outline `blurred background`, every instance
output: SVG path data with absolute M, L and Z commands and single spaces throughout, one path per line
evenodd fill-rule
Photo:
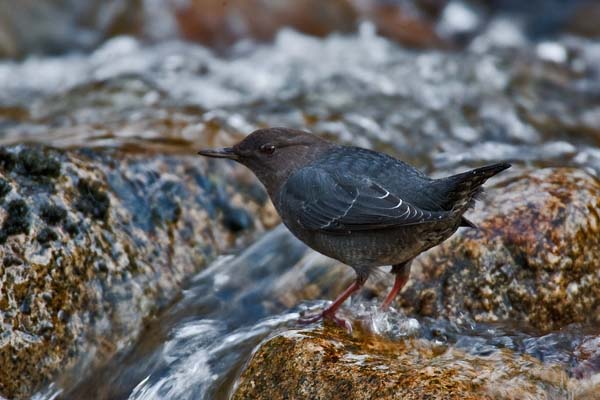
M 255 346 L 270 335 L 292 327 L 300 309 L 327 304 L 353 278 L 350 269 L 310 251 L 278 225 L 279 221 L 261 186 L 242 166 L 210 161 L 194 156 L 197 148 L 231 145 L 259 127 L 282 126 L 306 129 L 334 141 L 381 150 L 412 163 L 435 177 L 498 161 L 512 161 L 513 167 L 493 193 L 506 201 L 473 210 L 474 219 L 496 223 L 492 238 L 480 236 L 474 248 L 457 255 L 469 279 L 446 280 L 446 274 L 432 273 L 432 284 L 413 281 L 401 304 L 417 326 L 413 333 L 403 331 L 404 313 L 381 318 L 380 331 L 398 341 L 409 334 L 479 356 L 501 353 L 517 361 L 523 354 L 554 363 L 569 377 L 598 372 L 598 311 L 600 282 L 597 278 L 598 176 L 600 169 L 600 0 L 0 0 L 0 256 L 0 398 L 227 399 Z M 527 361 L 520 371 L 501 359 L 490 376 L 501 370 L 516 381 L 507 398 L 567 398 L 566 379 L 558 373 L 549 383 L 527 382 L 540 390 L 526 397 L 519 386 L 521 377 L 540 376 Z M 419 257 L 415 267 L 436 271 L 438 263 Z M 388 282 L 380 280 L 363 297 L 373 297 Z M 461 372 L 464 358 L 458 353 L 449 356 Z M 514 200 L 528 203 L 522 214 L 515 214 Z
M 347 33 L 356 31 L 361 21 L 369 21 L 374 24 L 378 33 L 406 46 L 421 48 L 440 48 L 455 49 L 467 45 L 479 34 L 500 18 L 509 20 L 522 35 L 529 39 L 538 40 L 564 34 L 599 37 L 600 26 L 597 22 L 600 14 L 600 4 L 592 0 L 533 0 L 524 2 L 517 0 L 333 0 L 325 1 L 309 0 L 287 1 L 265 0 L 114 0 L 101 1 L 65 0 L 46 1 L 24 0 L 17 2 L 5 0 L 0 3 L 0 57 L 18 59 L 31 55 L 55 55 L 92 50 L 111 37 L 118 35 L 131 35 L 147 43 L 153 43 L 169 39 L 180 38 L 205 45 L 221 53 L 225 53 L 239 40 L 270 41 L 282 27 L 290 27 L 304 33 L 321 37 L 334 32 Z
M 5 144 L 26 140 L 66 146 L 82 143 L 97 146 L 162 142 L 176 152 L 182 143 L 230 138 L 262 126 L 283 125 L 309 128 L 333 139 L 389 149 L 427 168 L 459 162 L 451 153 L 468 152 L 464 145 L 495 143 L 521 145 L 525 147 L 495 146 L 500 153 L 487 158 L 513 158 L 549 160 L 574 154 L 575 146 L 599 137 L 597 101 L 599 2 L 588 0 L 335 0 L 326 1 L 220 0 L 41 1 L 27 0 L 16 2 L 0 1 L 0 138 Z M 543 141 L 551 151 L 540 155 L 539 142 Z M 480 158 L 481 150 L 470 155 Z

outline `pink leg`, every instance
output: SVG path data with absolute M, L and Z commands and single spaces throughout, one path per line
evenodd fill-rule
M 344 303 L 344 301 L 363 286 L 366 279 L 361 278 L 357 278 L 346 290 L 335 299 L 333 303 L 320 313 L 301 317 L 299 321 L 302 323 L 312 323 L 322 319 L 330 319 L 340 326 L 344 327 L 351 330 L 351 327 L 348 322 L 336 316 L 335 313 L 340 306 Z
M 412 260 L 410 260 L 402 264 L 394 265 L 391 272 L 395 274 L 395 280 L 394 285 L 386 297 L 381 306 L 381 310 L 386 310 L 402 288 L 403 288 L 408 280 L 410 273 L 410 265 Z

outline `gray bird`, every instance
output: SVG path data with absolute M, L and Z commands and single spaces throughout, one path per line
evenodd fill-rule
M 473 204 L 487 179 L 510 167 L 508 163 L 493 164 L 441 179 L 432 179 L 408 164 L 383 153 L 356 147 L 338 145 L 306 132 L 284 128 L 270 128 L 255 131 L 233 147 L 199 151 L 202 156 L 232 159 L 251 169 L 265 187 L 283 222 L 294 235 L 316 251 L 351 266 L 356 271 L 356 280 L 335 301 L 319 314 L 303 318 L 306 323 L 328 318 L 346 327 L 348 323 L 335 315 L 337 309 L 350 295 L 361 288 L 374 268 L 390 265 L 395 278 L 394 286 L 381 305 L 386 309 L 408 280 L 411 262 L 417 255 L 447 239 L 461 226 L 474 227 L 463 215 Z

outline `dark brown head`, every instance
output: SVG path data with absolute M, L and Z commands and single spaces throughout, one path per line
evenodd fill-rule
M 274 194 L 279 187 L 292 172 L 316 159 L 319 155 L 333 144 L 307 132 L 284 128 L 268 128 L 255 131 L 249 135 L 242 141 L 232 147 L 218 149 L 202 150 L 197 154 L 210 157 L 231 159 L 237 161 L 251 169 L 266 187 L 270 194 Z

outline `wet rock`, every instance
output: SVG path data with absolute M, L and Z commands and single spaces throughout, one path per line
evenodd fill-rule
M 375 398 L 382 399 L 415 399 L 434 398 L 457 399 L 507 399 L 562 398 L 569 393 L 566 374 L 558 368 L 545 366 L 531 357 L 515 355 L 509 351 L 502 351 L 486 357 L 474 356 L 457 349 L 421 339 L 410 339 L 400 342 L 390 342 L 374 337 L 365 336 L 351 337 L 340 329 L 292 330 L 276 336 L 263 343 L 252 357 L 240 377 L 233 399 L 332 398 L 357 399 Z
M 420 257 L 414 265 L 410 283 L 400 296 L 399 305 L 408 312 L 423 316 L 458 318 L 464 316 L 480 321 L 518 321 L 542 330 L 558 329 L 574 322 L 599 323 L 600 289 L 597 258 L 600 253 L 600 182 L 594 177 L 581 170 L 559 168 L 509 172 L 487 188 L 487 195 L 467 217 L 481 229 L 462 229 L 446 242 Z
M 22 146 L 3 148 L 4 160 L 15 158 L 11 169 L 0 169 L 0 178 L 12 187 L 0 210 L 0 251 L 3 261 L 0 267 L 0 396 L 11 398 L 26 398 L 51 380 L 76 382 L 83 377 L 81 370 L 91 371 L 95 365 L 100 365 L 139 334 L 143 320 L 173 298 L 180 288 L 181 282 L 227 248 L 243 245 L 256 232 L 264 229 L 261 217 L 271 205 L 244 194 L 233 175 L 245 177 L 245 185 L 259 185 L 241 166 L 225 163 L 214 170 L 204 161 L 192 156 L 164 156 L 116 151 L 105 152 L 84 150 L 67 152 L 41 147 Z M 223 221 L 223 209 L 237 210 L 247 216 L 256 216 L 250 225 L 243 217 L 235 218 L 235 232 Z

